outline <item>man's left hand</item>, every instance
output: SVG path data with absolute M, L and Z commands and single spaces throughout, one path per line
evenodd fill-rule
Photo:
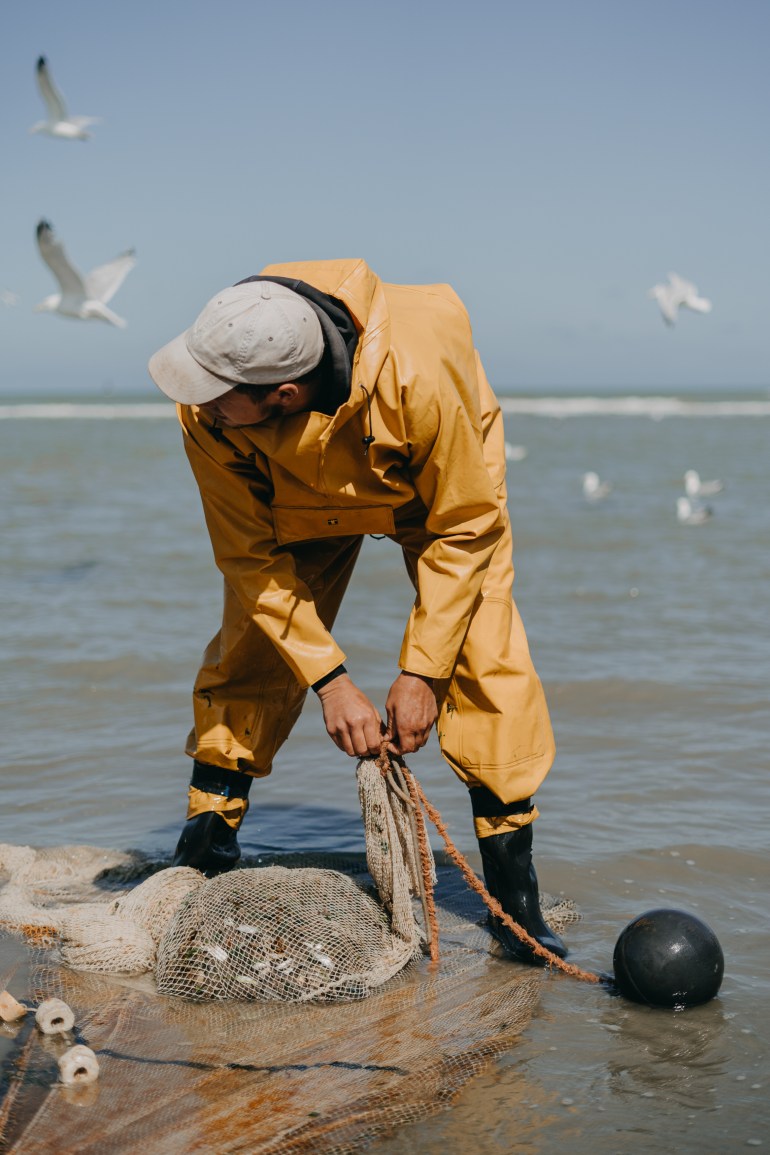
M 426 744 L 438 715 L 432 679 L 421 675 L 402 672 L 391 686 L 386 703 L 388 748 L 392 753 L 403 755 L 415 752 Z

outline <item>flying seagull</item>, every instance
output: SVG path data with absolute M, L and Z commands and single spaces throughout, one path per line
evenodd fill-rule
M 107 308 L 107 304 L 115 294 L 125 278 L 136 262 L 134 250 L 128 250 L 111 261 L 92 270 L 85 277 L 72 265 L 61 242 L 56 237 L 50 224 L 42 219 L 37 226 L 37 240 L 41 256 L 53 273 L 60 285 L 60 292 L 50 295 L 35 307 L 35 311 L 57 312 L 65 316 L 80 319 L 101 319 L 121 328 L 126 327 L 126 321 Z
M 36 73 L 39 90 L 48 111 L 48 120 L 37 122 L 29 131 L 33 133 L 41 133 L 61 138 L 87 140 L 92 135 L 84 130 L 89 126 L 98 122 L 98 118 L 69 116 L 62 96 L 55 86 L 49 70 L 46 58 L 42 56 L 37 60 Z
M 679 307 L 685 307 L 700 313 L 707 313 L 711 311 L 712 305 L 711 301 L 698 295 L 698 290 L 694 284 L 679 277 L 676 273 L 669 272 L 669 283 L 658 284 L 649 290 L 648 297 L 657 300 L 664 322 L 671 327 L 676 323 Z

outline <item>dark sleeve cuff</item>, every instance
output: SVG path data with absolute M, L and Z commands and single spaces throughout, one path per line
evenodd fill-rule
M 317 692 L 334 679 L 343 674 L 347 673 L 346 667 L 341 664 L 326 675 L 311 685 L 311 689 L 316 692 Z

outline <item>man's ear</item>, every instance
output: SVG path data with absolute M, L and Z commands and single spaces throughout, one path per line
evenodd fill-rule
M 282 406 L 290 405 L 295 401 L 299 394 L 299 386 L 294 382 L 286 382 L 277 387 L 276 392 L 278 399 Z

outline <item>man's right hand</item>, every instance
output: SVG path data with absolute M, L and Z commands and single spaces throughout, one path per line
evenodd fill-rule
M 350 756 L 364 757 L 368 754 L 379 754 L 384 730 L 382 719 L 377 709 L 364 693 L 356 686 L 347 674 L 341 674 L 317 691 L 322 707 L 327 732 L 337 746 Z

